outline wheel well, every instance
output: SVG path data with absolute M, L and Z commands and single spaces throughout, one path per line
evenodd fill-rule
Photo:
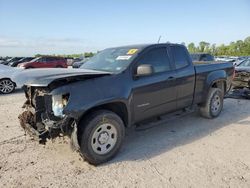
M 212 88 L 217 88 L 221 89 L 225 94 L 226 90 L 226 82 L 222 80 L 218 81 L 216 81 L 216 82 L 212 84 Z
M 0 78 L 0 80 L 6 80 L 4 79 L 12 80 L 9 78 Z
M 108 110 L 113 112 L 117 114 L 122 120 L 125 126 L 128 126 L 128 113 L 127 108 L 125 104 L 121 102 L 112 102 L 114 103 L 110 103 L 97 106 L 90 109 L 86 112 L 85 112 L 81 118 L 81 120 L 88 116 L 90 114 L 94 112 L 94 111 L 101 110 Z
M 16 87 L 16 83 L 9 78 L 1 78 L 0 81 L 3 80 L 7 79 L 8 80 L 9 80 L 14 83 L 15 88 Z

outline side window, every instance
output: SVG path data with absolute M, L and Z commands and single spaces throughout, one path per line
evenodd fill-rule
M 49 63 L 53 61 L 54 61 L 53 57 L 48 57 L 47 59 L 47 63 Z
M 54 61 L 54 58 L 52 57 L 47 57 L 46 59 L 46 63 L 50 63 Z
M 213 61 L 214 60 L 212 55 L 208 54 L 203 54 L 201 57 L 201 61 Z
M 59 58 L 55 57 L 51 58 L 51 61 L 59 61 Z
M 214 57 L 212 55 L 208 54 L 208 61 L 214 61 Z
M 167 71 L 171 69 L 170 66 L 170 61 L 168 57 L 166 48 L 162 47 L 163 48 L 159 48 L 153 49 L 144 54 L 142 58 L 139 61 L 139 65 L 146 64 L 152 65 L 155 74 L 156 73 L 163 72 Z
M 49 58 L 46 57 L 42 58 L 42 62 L 45 63 L 49 62 L 48 61 L 48 59 Z
M 200 61 L 207 61 L 207 56 L 204 54 L 202 54 L 200 58 Z
M 43 63 L 46 61 L 45 57 L 41 57 L 38 61 L 38 62 Z
M 242 61 L 244 62 L 239 65 L 239 66 L 248 67 L 250 66 L 250 60 L 244 60 L 246 61 Z
M 189 59 L 186 51 L 184 47 L 178 46 L 174 46 L 172 47 L 171 47 L 175 63 L 176 69 L 179 69 L 185 67 L 189 65 Z

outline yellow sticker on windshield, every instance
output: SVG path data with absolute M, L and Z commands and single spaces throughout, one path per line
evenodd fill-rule
M 131 55 L 135 54 L 138 50 L 139 49 L 130 49 L 127 53 L 127 55 Z

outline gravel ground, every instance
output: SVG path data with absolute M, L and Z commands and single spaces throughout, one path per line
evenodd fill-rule
M 250 101 L 246 100 L 226 99 L 223 112 L 218 119 L 210 120 L 201 118 L 197 113 L 193 113 L 181 118 L 173 119 L 148 129 L 138 131 L 133 128 L 127 130 L 125 142 L 120 152 L 112 161 L 97 167 L 95 167 L 82 160 L 78 153 L 71 151 L 68 138 L 59 138 L 53 141 L 49 141 L 46 145 L 40 145 L 26 136 L 19 125 L 17 117 L 22 110 L 21 107 L 24 100 L 24 96 L 20 91 L 12 95 L 0 95 L 0 187 L 120 187 L 243 187 L 250 188 Z

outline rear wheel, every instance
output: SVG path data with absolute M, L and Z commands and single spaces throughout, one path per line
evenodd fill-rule
M 89 163 L 96 165 L 107 161 L 113 158 L 119 150 L 122 144 L 124 138 L 125 132 L 125 128 L 123 122 L 119 116 L 114 113 L 110 111 L 105 110 L 101 110 L 91 114 L 90 116 L 81 123 L 81 127 L 84 127 L 81 133 L 80 149 L 83 156 Z
M 203 106 L 200 107 L 200 112 L 203 117 L 210 118 L 210 119 L 213 118 L 218 117 L 222 110 L 223 106 L 223 100 L 224 96 L 223 95 L 223 91 L 221 89 L 217 88 L 211 88 L 209 91 L 208 96 L 206 102 Z
M 13 92 L 15 89 L 15 83 L 11 81 L 12 80 L 5 78 L 7 79 L 4 79 L 0 80 L 0 93 L 4 94 L 8 94 Z

